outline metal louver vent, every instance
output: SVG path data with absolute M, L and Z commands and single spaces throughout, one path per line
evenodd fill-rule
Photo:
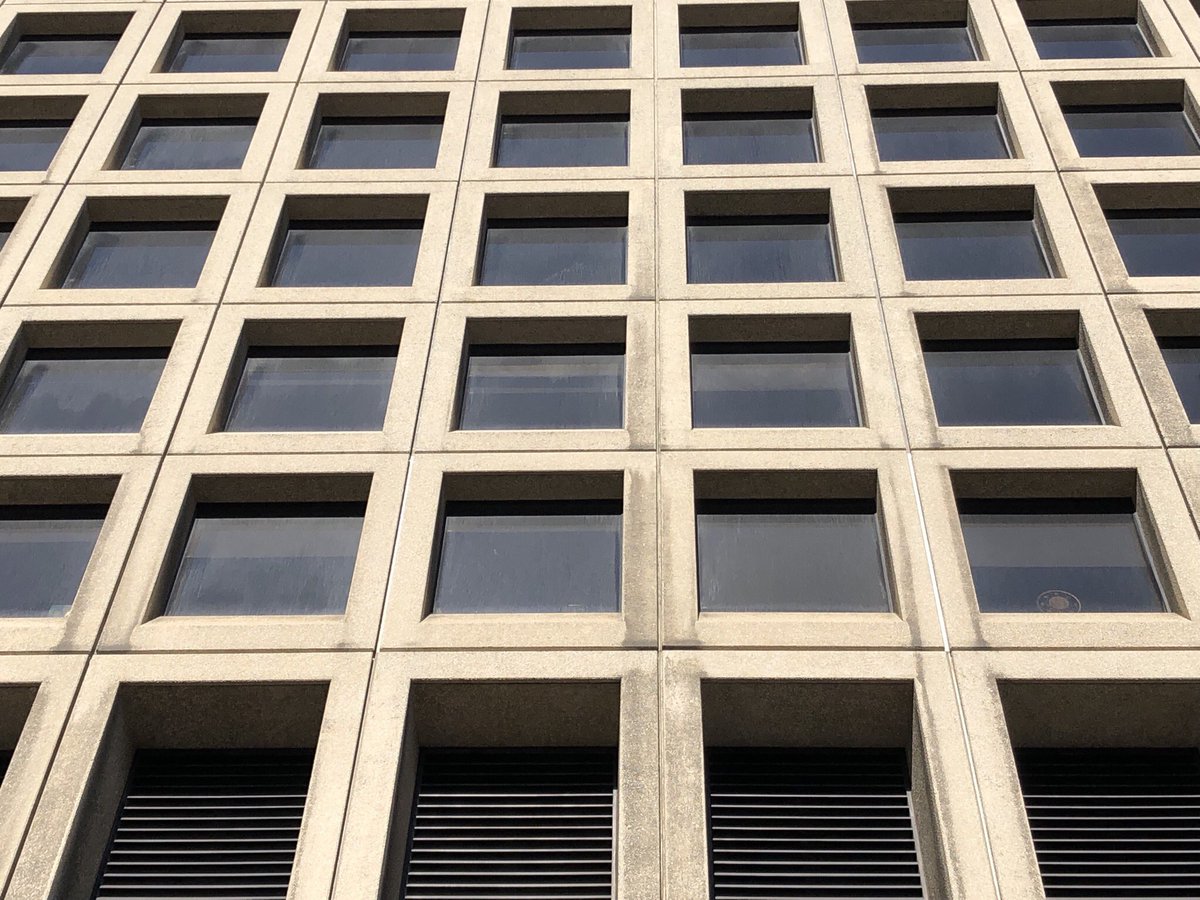
M 1137 898 L 1141 900 L 1200 897 L 1200 749 L 1017 749 L 1017 767 L 1046 897 L 1054 898 Z
M 711 893 L 713 900 L 791 900 L 795 898 L 924 898 L 910 803 L 907 753 L 901 749 L 808 749 L 710 748 L 706 750 L 709 800 Z
M 313 750 L 209 750 L 201 751 L 141 750 L 136 753 L 95 892 L 97 900 L 144 900 L 148 898 L 228 899 L 286 898 L 313 762 Z
M 557 900 L 612 900 L 613 890 L 616 749 L 421 749 L 403 893 L 404 900 Z

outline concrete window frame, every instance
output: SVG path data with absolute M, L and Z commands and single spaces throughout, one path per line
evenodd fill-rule
M 94 87 L 88 90 L 65 86 L 61 87 L 14 87 L 4 90 L 0 97 L 6 118 L 35 121 L 40 119 L 72 121 L 47 170 L 40 171 L 11 171 L 0 174 L 0 180 L 7 184 L 61 184 L 67 181 L 79 160 L 113 94 L 113 88 L 106 86 Z
M 18 2 L 6 7 L 0 15 L 0 47 L 24 35 L 49 34 L 91 35 L 118 34 L 122 35 L 101 73 L 93 75 L 66 74 L 48 75 L 4 75 L 6 85 L 81 85 L 116 84 L 124 77 L 155 16 L 156 10 L 142 4 L 125 4 L 106 2 L 53 4 Z

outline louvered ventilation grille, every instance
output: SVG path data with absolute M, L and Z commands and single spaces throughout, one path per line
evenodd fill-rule
M 142 751 L 136 753 L 94 897 L 109 900 L 142 900 L 146 898 L 202 898 L 209 900 L 286 899 L 313 760 L 312 750 L 258 751 Z
M 1200 897 L 1200 750 L 1188 749 L 1023 749 L 1016 752 L 1019 775 L 1046 896 L 1053 898 L 1137 898 L 1141 900 Z
M 613 749 L 493 750 L 425 749 L 421 750 L 403 900 L 560 900 L 611 900 L 613 894 L 614 812 L 616 781 L 616 753 Z
M 784 749 L 710 748 L 706 749 L 709 798 L 712 900 L 790 900 L 794 898 L 920 898 L 924 897 L 908 794 L 909 782 L 906 752 L 898 749 Z

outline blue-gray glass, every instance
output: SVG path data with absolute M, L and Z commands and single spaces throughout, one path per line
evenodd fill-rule
M 880 160 L 885 162 L 898 161 L 1009 159 L 1012 153 L 1004 128 L 996 109 L 992 108 L 945 108 L 934 110 L 882 110 L 871 113 Z
M 626 282 L 627 221 L 623 219 L 489 219 L 486 224 L 477 282 L 482 285 L 534 285 L 621 284 Z
M 72 605 L 91 557 L 107 512 L 105 505 L 0 506 L 0 583 L 5 587 L 0 593 L 0 617 L 52 617 L 65 615 Z
M 697 428 L 742 428 L 853 427 L 861 425 L 849 342 L 710 342 L 691 345 L 692 425 Z
M 184 35 L 164 71 L 174 73 L 272 72 L 277 71 L 291 34 L 285 33 L 207 33 L 192 36 Z
M 70 120 L 30 120 L 24 121 L 10 120 L 6 121 L 0 120 L 0 171 L 45 171 L 53 160 L 72 123 Z
M 1103 425 L 1075 339 L 1046 339 L 996 340 L 924 341 L 924 360 L 939 425 L 948 426 L 1064 425 Z
M 120 165 L 121 170 L 240 169 L 258 124 L 255 118 L 214 118 L 193 120 L 171 119 L 143 119 L 139 126 Z
M 447 502 L 444 509 L 432 612 L 436 614 L 507 613 L 610 613 L 621 610 L 622 501 L 592 501 L 563 501 Z
M 625 166 L 628 162 L 628 114 L 612 115 L 585 115 L 502 115 L 498 126 L 494 165 L 498 167 L 572 167 Z
M 619 344 L 531 345 L 474 345 L 469 348 L 458 427 L 467 430 L 590 429 L 623 427 L 624 346 Z
M 224 430 L 232 432 L 266 432 L 377 431 L 382 430 L 396 365 L 396 348 L 380 346 L 338 346 L 331 347 L 253 347 L 248 350 L 240 379 L 231 403 Z
M 190 288 L 196 286 L 204 266 L 215 233 L 216 223 L 97 223 L 92 225 L 58 287 L 69 289 L 162 288 Z
M 1028 23 L 1029 34 L 1041 59 L 1099 59 L 1142 58 L 1154 55 L 1136 19 L 1088 19 L 1082 20 L 1051 20 Z
M 730 26 L 680 27 L 680 66 L 685 67 L 733 67 L 799 65 L 805 63 L 799 32 L 795 26 Z
M 198 503 L 163 615 L 172 616 L 267 615 L 340 615 L 346 608 L 366 504 L 354 502 L 335 503 L 280 503 L 264 504 Z
M 93 349 L 30 349 L 7 389 L 0 410 L 0 434 L 135 433 L 139 431 L 159 381 L 169 352 L 168 348 L 137 348 Z
M 276 287 L 401 286 L 412 285 L 422 234 L 422 222 L 414 220 L 376 220 L 363 223 L 344 221 L 294 221 L 288 224 L 269 283 Z
M 5 246 L 10 236 L 15 223 L 0 223 L 0 251 Z
M 1003 613 L 1077 612 L 1163 612 L 1165 606 L 1136 521 L 1133 501 L 1119 498 L 1071 499 L 959 500 L 960 521 L 980 611 Z
M 452 71 L 456 64 L 460 35 L 458 31 L 370 32 L 350 32 L 345 42 L 336 67 L 338 71 Z
M 431 168 L 436 167 L 443 125 L 443 116 L 415 117 L 328 117 L 323 117 L 313 139 L 307 166 L 314 169 L 366 169 Z
M 817 147 L 811 112 L 776 112 L 732 113 L 685 113 L 683 120 L 683 162 L 688 165 L 809 163 L 818 161 Z
M 103 71 L 121 35 L 32 35 L 19 38 L 12 44 L 0 67 L 0 73 L 23 75 L 89 74 L 98 74 Z
M 859 24 L 852 27 L 859 62 L 865 64 L 943 62 L 977 61 L 978 55 L 967 24 L 936 22 L 932 23 L 880 24 Z
M 895 226 L 906 275 L 909 280 L 964 280 L 1042 278 L 1053 277 L 1032 212 L 995 212 L 972 214 L 937 214 L 895 215 Z
M 1200 424 L 1200 339 L 1192 337 L 1159 337 L 1158 341 L 1163 357 L 1190 422 Z
M 1088 106 L 1063 107 L 1064 116 L 1080 156 L 1086 157 L 1186 156 L 1200 154 L 1200 142 L 1181 104 Z
M 691 217 L 687 218 L 686 233 L 687 274 L 689 283 L 752 283 L 825 282 L 839 280 L 828 216 Z
M 1129 275 L 1135 277 L 1200 276 L 1200 209 L 1142 210 L 1111 210 L 1106 212 L 1108 224 Z
M 609 29 L 575 29 L 563 31 L 537 30 L 513 30 L 507 68 L 514 70 L 617 69 L 629 68 L 630 63 L 630 31 L 626 28 Z
M 700 500 L 696 501 L 696 524 L 699 612 L 889 612 L 891 608 L 874 500 Z

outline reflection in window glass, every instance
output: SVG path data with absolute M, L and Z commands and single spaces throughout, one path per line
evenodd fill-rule
M 980 610 L 984 612 L 1161 612 L 1165 606 L 1147 556 L 1131 499 L 1076 499 L 984 499 L 958 500 L 960 519 Z
M 53 160 L 72 123 L 70 120 L 0 120 L 0 171 L 45 171 Z
M 280 248 L 269 285 L 278 287 L 407 286 L 412 284 L 422 233 L 422 222 L 414 220 L 377 220 L 363 223 L 344 221 L 294 221 L 290 223 Z
M 626 219 L 488 219 L 479 266 L 478 283 L 482 285 L 531 285 L 620 284 L 626 281 Z
M 829 218 L 824 215 L 806 216 L 711 217 L 688 216 L 686 230 L 688 283 L 765 283 L 835 281 L 838 277 Z
M 961 214 L 948 213 L 895 215 L 895 225 L 906 275 L 909 280 L 961 280 L 1039 278 L 1054 277 L 1033 213 L 1017 211 Z
M 449 71 L 455 69 L 460 36 L 458 31 L 398 32 L 351 32 L 347 38 L 336 66 L 338 71 Z
M 561 501 L 449 502 L 445 504 L 432 613 L 592 613 L 620 611 L 622 508 L 620 500 Z
M 538 30 L 513 30 L 508 61 L 509 70 L 614 69 L 628 68 L 630 64 L 630 34 L 628 28 L 615 28 L 560 31 Z
M 360 537 L 365 503 L 346 502 L 342 503 L 284 503 L 262 504 L 199 503 L 196 508 L 174 582 L 163 615 L 194 616 L 231 615 L 337 615 L 345 611 Z
M 91 348 L 78 350 L 32 349 L 27 352 L 0 405 L 0 434 L 134 433 L 139 431 L 166 362 L 169 348 L 134 348 L 104 349 Z
M 1200 275 L 1200 209 L 1138 209 L 1138 210 L 1106 210 L 1108 224 L 1129 275 L 1155 277 Z
M 125 170 L 241 169 L 258 121 L 252 118 L 214 118 L 195 120 L 165 119 L 142 119 L 119 167 Z
M 1163 357 L 1190 422 L 1200 424 L 1200 337 L 1159 337 L 1158 341 Z
M 983 159 L 1007 159 L 1013 157 L 1004 127 L 995 108 L 942 108 L 935 110 L 900 109 L 873 111 L 872 118 L 880 161 L 960 160 Z
M 65 615 L 72 605 L 91 557 L 107 512 L 105 505 L 0 506 L 0 582 L 6 587 L 0 594 L 0 617 L 48 617 Z
M 296 431 L 376 431 L 382 429 L 395 370 L 397 348 L 379 346 L 288 347 L 252 347 L 248 352 L 225 426 L 225 431 L 273 432 Z
M 865 64 L 975 61 L 979 58 L 969 29 L 965 23 L 938 23 L 881 24 L 856 24 L 853 31 L 859 62 Z
M 1154 55 L 1136 19 L 1094 19 L 1090 20 L 1068 20 L 1028 22 L 1029 33 L 1041 59 L 1097 59 L 1142 58 Z
M 1200 148 L 1196 134 L 1181 104 L 1104 106 L 1064 106 L 1063 112 L 1080 157 L 1181 156 L 1199 154 Z
M 628 139 L 629 117 L 627 113 L 616 115 L 502 115 L 499 123 L 494 164 L 498 167 L 562 167 L 623 166 L 628 164 Z
M 874 500 L 696 500 L 697 552 L 700 612 L 889 612 L 891 607 Z
M 619 344 L 531 345 L 474 345 L 469 350 L 458 428 L 469 430 L 510 429 L 568 429 L 621 428 L 623 423 L 624 346 Z
M 206 261 L 215 232 L 215 223 L 96 223 L 91 226 L 59 286 L 68 289 L 159 288 L 191 288 L 196 286 Z
M 0 65 L 0 74 L 35 75 L 80 74 L 98 74 L 103 71 L 121 35 L 29 35 L 16 40 Z
M 721 113 L 687 113 L 683 119 L 683 160 L 687 165 L 808 163 L 819 161 L 812 112 Z
M 1061 425 L 1094 425 L 1102 423 L 1075 339 L 1030 339 L 1026 340 L 984 340 L 926 341 L 922 343 L 929 383 L 939 424 L 944 426 Z
M 277 71 L 291 36 L 287 33 L 256 34 L 242 33 L 206 33 L 182 38 L 164 71 L 174 73 L 269 72 Z
M 729 342 L 695 343 L 691 345 L 692 427 L 854 427 L 860 424 L 849 342 L 785 342 L 781 343 Z
M 799 32 L 796 26 L 770 25 L 754 27 L 750 26 L 680 27 L 680 66 L 685 67 L 729 67 L 791 65 L 804 64 L 804 57 Z
M 359 169 L 434 168 L 437 162 L 443 125 L 443 116 L 422 117 L 323 117 L 314 136 L 307 164 L 312 169 Z

